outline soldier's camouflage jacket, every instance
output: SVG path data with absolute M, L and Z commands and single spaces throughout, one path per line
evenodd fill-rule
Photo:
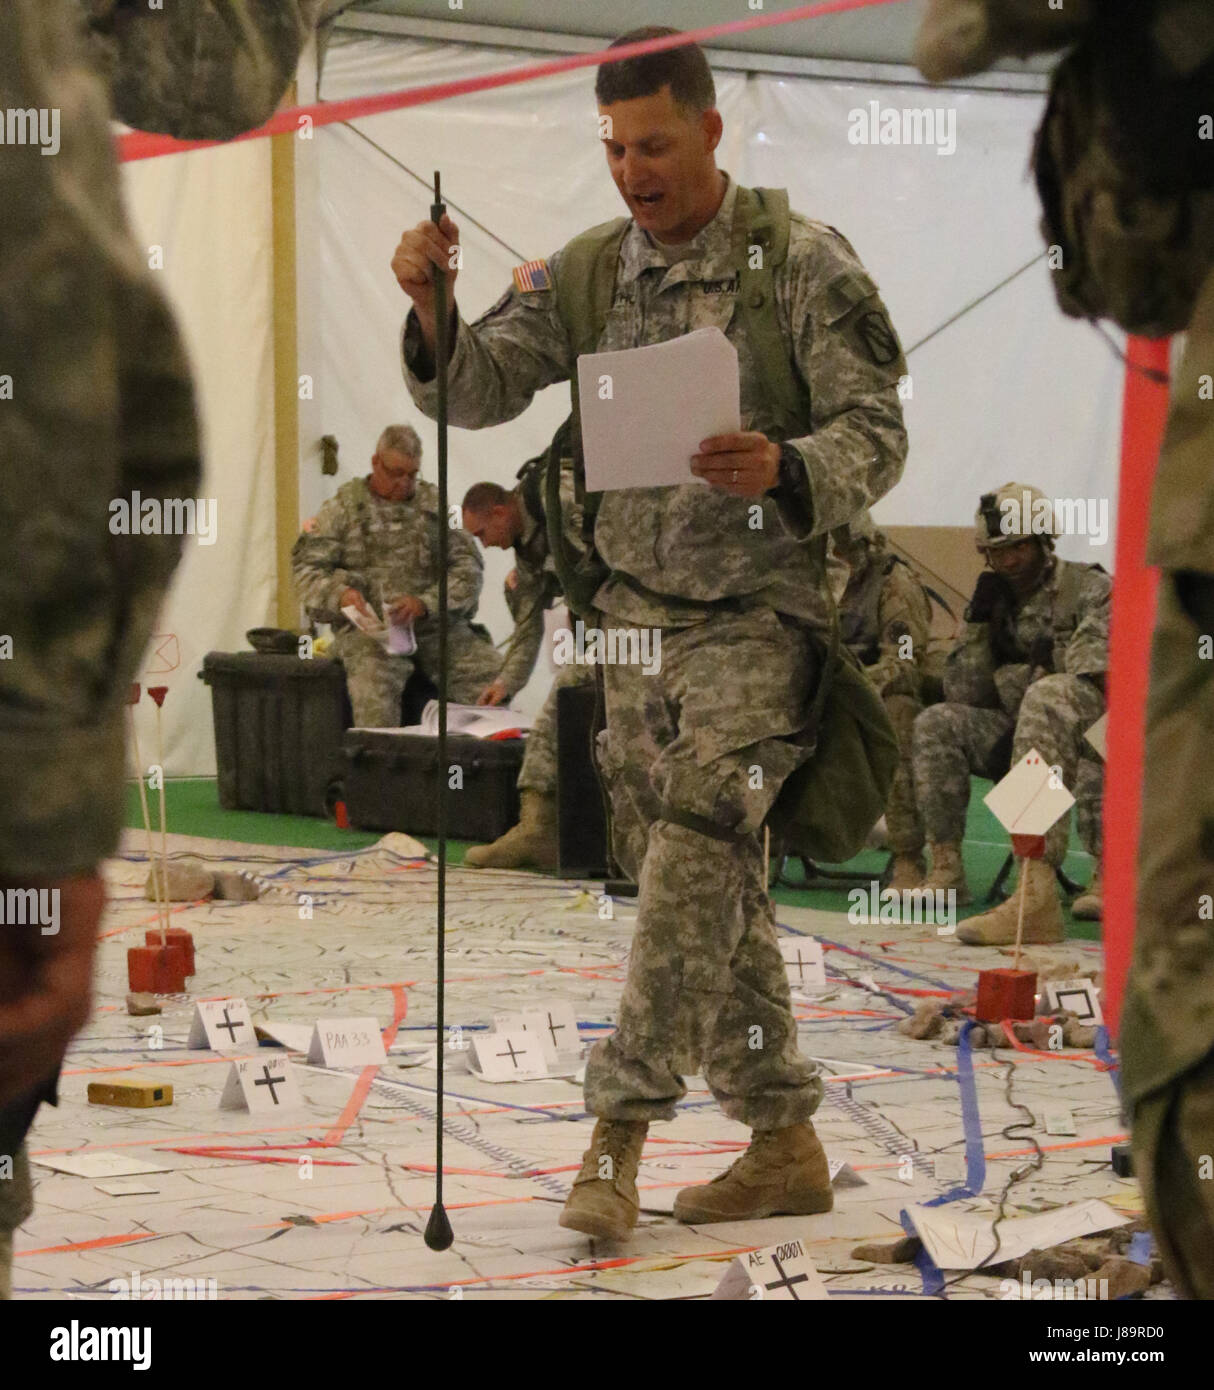
M 41 113 L 37 139 L 0 143 L 0 531 L 0 633 L 12 640 L 12 658 L 0 660 L 0 762 L 5 770 L 5 794 L 0 800 L 0 871 L 19 877 L 57 877 L 88 871 L 114 849 L 123 811 L 123 707 L 182 543 L 176 536 L 111 536 L 109 502 L 138 490 L 146 500 L 197 496 L 200 453 L 189 367 L 173 318 L 126 220 L 111 135 L 110 118 L 182 137 L 230 137 L 269 118 L 288 85 L 320 0 L 194 0 L 163 7 L 70 0 L 8 0 L 0 9 L 0 110 Z
M 824 630 L 829 622 L 819 537 L 846 523 L 886 493 L 901 476 L 907 445 L 897 387 L 906 365 L 875 286 L 847 241 L 838 232 L 793 213 L 788 259 L 775 273 L 776 310 L 794 361 L 812 394 L 812 406 L 792 444 L 806 466 L 810 533 L 793 535 L 775 498 L 738 498 L 701 484 L 606 492 L 596 520 L 595 545 L 614 573 L 596 595 L 596 607 L 633 624 L 680 625 L 704 619 L 706 602 L 743 599 L 800 617 Z M 731 181 L 719 212 L 672 263 L 634 222 L 623 239 L 613 301 L 598 348 L 602 351 L 648 346 L 712 325 L 722 330 L 739 351 L 742 427 L 780 439 L 735 310 L 737 279 L 729 261 L 736 186 Z M 522 291 L 514 286 L 473 325 L 458 321 L 450 364 L 450 421 L 465 428 L 487 427 L 520 415 L 540 388 L 569 377 L 577 368 L 550 287 Z M 433 417 L 436 389 L 413 370 L 430 368 L 416 316 L 409 313 L 403 344 L 406 383 L 418 407 Z M 561 251 L 546 262 L 552 280 L 561 277 Z
M 1107 670 L 1112 581 L 1102 569 L 1054 558 L 1039 587 L 1018 602 L 1009 622 L 1003 626 L 1003 651 L 997 655 L 994 624 L 966 622 L 948 659 L 944 676 L 944 699 L 983 708 L 1000 708 L 1015 716 L 1036 667 L 1030 669 L 1029 657 L 1045 654 L 1048 664 L 1038 672 L 1088 676 L 1103 675 Z
M 862 547 L 866 562 L 850 579 L 839 606 L 841 638 L 866 668 L 867 675 L 882 695 L 920 696 L 923 661 L 928 651 L 931 622 L 931 602 L 911 567 L 895 558 L 884 545 L 874 544 Z M 904 655 L 906 638 L 910 638 L 909 656 Z
M 380 615 L 385 601 L 411 594 L 424 602 L 430 616 L 438 612 L 439 538 L 444 519 L 439 515 L 437 487 L 419 480 L 414 497 L 405 502 L 382 499 L 371 492 L 365 477 L 347 481 L 319 510 L 310 529 L 299 535 L 292 552 L 294 576 L 301 598 L 312 614 L 341 628 L 350 625 L 340 614 L 340 596 L 347 587 L 356 588 Z M 462 529 L 448 528 L 448 612 L 470 618 L 475 615 L 483 580 L 483 563 L 473 539 Z

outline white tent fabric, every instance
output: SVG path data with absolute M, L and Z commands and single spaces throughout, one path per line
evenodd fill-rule
M 415 423 L 427 447 L 422 471 L 432 478 L 434 427 L 413 408 L 400 376 L 397 339 L 407 306 L 388 265 L 400 231 L 429 216 L 429 181 L 437 168 L 462 237 L 463 263 L 456 294 L 465 318 L 473 319 L 499 299 L 518 261 L 548 254 L 581 229 L 623 211 L 598 146 L 591 74 L 582 71 L 359 121 L 356 126 L 414 174 L 413 178 L 347 127 L 317 131 L 318 202 L 301 210 L 300 240 L 318 239 L 322 272 L 303 289 L 319 346 L 316 418 L 342 442 L 341 477 L 320 478 L 314 440 L 302 440 L 301 508 L 306 516 L 345 478 L 365 471 L 379 428 L 397 418 Z M 1036 193 L 1026 175 L 1026 156 L 1041 107 L 1040 97 L 891 86 L 869 82 L 716 74 L 726 133 L 717 161 L 742 183 L 788 186 L 794 207 L 845 232 L 878 282 L 907 348 L 1042 251 Z M 1109 544 L 1066 538 L 1059 553 L 1108 565 L 1112 549 L 1122 367 L 1105 341 L 1057 312 L 1044 261 L 1039 263 L 912 355 L 907 418 L 912 448 L 903 481 L 876 510 L 878 520 L 893 524 L 968 525 L 979 493 L 1011 479 L 1036 483 L 1053 496 L 1109 500 Z M 321 94 L 332 100 L 495 71 L 532 60 L 530 55 L 410 40 L 338 36 L 327 54 Z M 521 463 L 541 449 L 569 407 L 566 386 L 550 387 L 518 420 L 487 430 L 450 432 L 451 496 L 484 477 L 508 484 Z M 852 144 L 853 114 L 875 101 L 883 108 L 947 108 L 956 111 L 956 151 L 946 155 L 933 146 Z M 500 586 L 510 557 L 489 553 L 481 614 L 499 641 L 510 631 Z M 539 670 L 522 702 L 533 708 L 548 682 Z
M 175 308 L 194 366 L 204 438 L 205 473 L 200 496 L 209 500 L 216 523 L 213 544 L 204 544 L 199 536 L 185 536 L 183 557 L 139 678 L 142 684 L 169 686 L 163 710 L 166 770 L 173 776 L 214 774 L 215 762 L 209 692 L 196 676 L 207 651 L 244 649 L 246 629 L 272 621 L 275 591 L 274 516 L 274 432 L 271 287 L 270 146 L 258 140 L 230 148 L 181 154 L 124 165 L 124 186 L 138 244 L 148 247 L 150 265 L 162 260 L 165 291 Z M 144 767 L 156 760 L 155 710 L 146 693 L 135 711 Z

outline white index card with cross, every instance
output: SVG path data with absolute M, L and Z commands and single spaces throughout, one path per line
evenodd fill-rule
M 480 1073 L 485 1080 L 499 1082 L 533 1079 L 547 1075 L 547 1067 L 539 1037 L 526 1029 L 503 1033 L 477 1034 L 472 1039 Z
M 192 1017 L 187 1046 L 191 1049 L 207 1048 L 217 1051 L 236 1051 L 258 1046 L 247 1002 L 240 998 L 198 1001 Z
M 539 1039 L 546 1062 L 550 1067 L 556 1065 L 559 1057 L 580 1053 L 580 1041 L 575 1010 L 569 1001 L 559 1001 L 541 1007 L 525 1009 L 523 1016 L 524 1026 L 527 1032 L 535 1034 Z
M 803 993 L 821 993 L 827 989 L 822 943 L 811 937 L 780 937 L 779 944 L 791 987 Z
M 1024 755 L 984 798 L 985 804 L 1010 834 L 1043 836 L 1074 804 L 1074 797 L 1041 754 L 1034 748 Z
M 294 1072 L 284 1054 L 268 1052 L 264 1058 L 260 1056 L 233 1060 L 220 1101 L 220 1108 L 227 1110 L 247 1110 L 251 1113 L 275 1113 L 299 1106 L 300 1098 Z
M 714 1300 L 781 1301 L 804 1301 L 825 1300 L 830 1296 L 802 1241 L 794 1239 L 736 1257 L 710 1298 Z

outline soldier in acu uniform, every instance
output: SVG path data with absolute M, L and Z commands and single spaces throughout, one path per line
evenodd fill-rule
M 562 596 L 551 553 L 541 487 L 543 456 L 525 466 L 520 484 L 509 491 L 492 482 L 477 483 L 465 496 L 463 507 L 464 527 L 486 547 L 513 548 L 517 565 L 506 580 L 506 600 L 515 624 L 499 677 L 482 695 L 481 703 L 500 704 L 522 688 L 531 676 L 544 637 L 544 612 Z M 560 666 L 540 712 L 529 731 L 517 785 L 520 792 L 520 822 L 492 844 L 468 849 L 463 863 L 471 867 L 515 868 L 519 867 L 556 868 L 560 857 L 556 805 L 557 779 L 557 698 L 559 689 L 594 682 L 595 667 L 570 663 Z M 562 470 L 563 524 L 570 543 L 577 545 L 581 531 L 580 511 L 575 501 L 571 468 Z
M 927 655 L 931 621 L 931 601 L 913 570 L 889 549 L 887 537 L 866 516 L 850 526 L 840 544 L 850 566 L 848 582 L 839 603 L 841 640 L 849 647 L 879 691 L 898 740 L 901 754 L 885 813 L 889 845 L 894 854 L 890 886 L 899 891 L 920 887 L 926 870 L 924 830 L 915 800 L 912 761 L 912 737 L 915 719 L 924 707 L 924 663 Z
M 438 621 L 439 529 L 447 520 L 439 516 L 436 487 L 419 479 L 421 443 L 409 426 L 391 426 L 380 436 L 369 477 L 347 481 L 306 526 L 292 550 L 296 585 L 311 614 L 334 625 L 336 651 L 344 663 L 355 725 L 362 727 L 394 727 L 400 724 L 400 699 L 415 665 L 438 683 Z M 454 528 L 449 537 L 448 612 L 449 699 L 472 704 L 498 673 L 502 660 L 485 630 L 473 622 L 483 580 L 483 565 L 470 536 Z M 360 631 L 340 610 L 348 605 L 397 624 L 412 623 L 416 647 L 414 656 L 390 653 L 377 637 Z
M 125 219 L 111 135 L 110 119 L 184 138 L 226 139 L 269 118 L 288 85 L 320 0 L 286 0 L 273 6 L 242 0 L 204 0 L 157 9 L 109 0 L 11 0 L 3 6 L 0 71 L 4 107 L 59 115 L 60 147 L 52 158 L 37 144 L 0 144 L 0 371 L 12 376 L 12 390 L 0 392 L 0 550 L 0 610 L 13 655 L 0 663 L 0 737 L 6 789 L 0 801 L 0 890 L 47 888 L 60 892 L 60 932 L 43 936 L 38 925 L 4 927 L 0 947 L 0 1296 L 9 1297 L 13 1229 L 30 1214 L 32 1199 L 23 1139 L 40 1101 L 54 1098 L 54 1078 L 72 1036 L 88 1016 L 95 932 L 105 898 L 97 867 L 117 846 L 123 814 L 125 700 L 181 548 L 179 536 L 111 536 L 108 505 L 134 489 L 163 501 L 195 497 L 200 479 L 200 448 L 188 362 L 172 317 Z
M 596 86 L 608 165 L 631 218 L 582 235 L 546 261 L 517 271 L 515 286 L 473 326 L 457 315 L 451 293 L 450 419 L 476 429 L 516 417 L 543 386 L 576 376 L 576 343 L 611 351 L 659 343 L 709 325 L 722 330 L 739 351 L 742 431 L 702 441 L 687 485 L 605 492 L 593 536 L 608 574 L 592 597 L 599 627 L 660 630 L 661 670 L 648 676 L 639 665 L 605 666 L 606 728 L 599 758 L 612 795 L 615 857 L 639 885 L 638 916 L 616 1033 L 592 1051 L 586 1074 L 586 1104 L 599 1121 L 561 1222 L 592 1235 L 620 1238 L 636 1224 L 636 1169 L 649 1121 L 674 1118 L 686 1071 L 701 1072 L 725 1113 L 756 1131 L 748 1151 L 714 1183 L 679 1193 L 676 1218 L 709 1221 L 827 1210 L 833 1202 L 825 1156 L 809 1119 L 823 1095 L 818 1068 L 800 1053 L 766 882 L 761 828 L 781 785 L 805 755 L 788 737 L 803 727 L 830 618 L 823 539 L 887 493 L 902 473 L 906 445 L 897 388 L 906 366 L 875 285 L 843 236 L 786 210 L 786 196 L 738 187 L 714 162 L 723 127 L 703 51 L 690 46 L 600 68 Z M 405 379 L 419 408 L 434 412 L 434 263 L 450 267 L 458 229 L 447 219 L 405 232 L 392 265 L 414 305 L 404 332 Z M 600 330 L 585 332 L 591 297 L 585 277 L 611 291 Z M 647 28 L 627 41 L 673 31 Z
M 1083 736 L 1104 712 L 1111 582 L 1100 566 L 1075 564 L 1053 556 L 1052 519 L 1044 534 L 1033 529 L 1049 504 L 1039 491 L 1016 482 L 983 497 L 976 519 L 976 545 L 991 567 L 979 577 L 959 640 L 949 656 L 944 677 L 945 701 L 924 711 L 915 721 L 913 762 L 916 794 L 934 860 L 925 887 L 957 891 L 959 904 L 970 900 L 960 851 L 972 774 L 997 778 L 1034 747 L 1075 794 L 1081 840 L 1099 865 L 1102 768 Z M 1070 816 L 1062 818 L 1047 835 L 1044 859 L 1019 859 L 1019 871 L 1027 875 L 1023 940 L 1040 943 L 1062 941 L 1065 929 L 1053 872 L 1066 855 Z M 973 945 L 1007 944 L 1015 939 L 1020 898 L 1016 896 L 959 926 L 958 939 Z M 1099 910 L 1100 885 L 1096 877 L 1087 894 Z

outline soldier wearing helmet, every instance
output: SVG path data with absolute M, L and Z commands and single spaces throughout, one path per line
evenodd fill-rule
M 915 793 L 933 856 L 923 887 L 957 890 L 959 904 L 969 901 L 961 850 L 972 774 L 998 779 L 1033 747 L 1055 768 L 1076 798 L 1079 835 L 1095 864 L 1091 886 L 1075 904 L 1075 916 L 1101 916 L 1100 878 L 1102 767 L 1084 735 L 1104 712 L 1111 582 L 1101 567 L 1065 561 L 1054 554 L 1055 529 L 1052 503 L 1038 489 L 1015 481 L 981 497 L 975 518 L 975 542 L 988 567 L 978 578 L 958 642 L 949 656 L 944 679 L 945 702 L 924 710 L 915 721 L 913 740 Z M 1024 941 L 1043 943 L 1063 940 L 1064 924 L 1054 873 L 1067 851 L 1070 819 L 1066 816 L 1047 835 L 1045 859 L 1019 861 L 1019 872 L 1027 874 Z M 1003 945 L 1015 939 L 1018 904 L 1014 898 L 960 925 L 958 937 L 969 944 Z

